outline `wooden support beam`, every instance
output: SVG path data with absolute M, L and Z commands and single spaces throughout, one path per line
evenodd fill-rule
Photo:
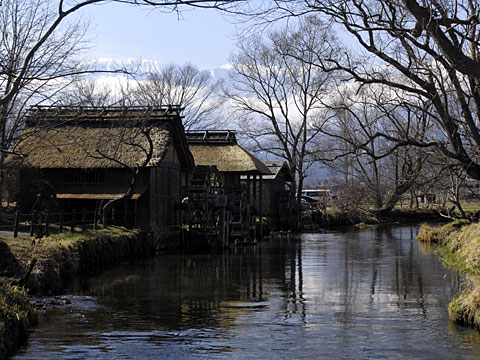
M 37 211 L 35 210 L 32 211 L 31 220 L 30 232 L 30 236 L 31 238 L 34 234 L 35 224 L 36 226 Z
M 263 176 L 261 173 L 259 181 L 259 208 L 260 224 L 259 222 L 260 228 L 260 236 L 259 240 L 263 239 L 262 238 L 263 232 Z
M 75 231 L 76 219 L 76 209 L 72 209 L 71 220 L 71 226 L 70 231 L 73 233 Z
M 14 231 L 14 233 L 13 237 L 16 238 L 18 237 L 18 229 L 19 225 L 20 211 L 17 210 L 15 213 Z
M 82 213 L 82 231 L 85 232 L 86 230 L 87 217 L 87 213 L 86 208 L 83 208 Z
M 64 213 L 63 208 L 60 213 L 59 229 L 59 233 L 61 233 L 63 231 L 64 221 Z
M 49 227 L 50 215 L 48 211 L 47 211 L 45 215 L 45 221 L 44 232 L 45 236 L 47 236 L 49 232 Z

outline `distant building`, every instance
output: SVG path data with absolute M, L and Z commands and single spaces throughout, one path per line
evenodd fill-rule
M 267 175 L 271 174 L 270 170 L 264 163 L 237 143 L 236 132 L 231 130 L 209 130 L 207 131 L 188 131 L 186 135 L 189 147 L 195 161 L 195 165 L 208 166 L 212 165 L 216 166 L 220 174 L 222 184 L 227 194 L 231 191 L 232 186 L 240 185 L 240 177 L 242 176 Z
M 276 229 L 280 228 L 282 222 L 287 222 L 291 212 L 293 211 L 293 198 L 291 195 L 291 183 L 293 180 L 286 162 L 284 161 L 264 161 L 264 164 L 267 166 L 271 173 L 270 175 L 265 175 L 262 177 L 263 185 L 262 197 L 263 205 L 263 216 L 267 217 L 272 229 Z M 242 181 L 246 181 L 246 176 L 242 176 Z M 250 184 L 251 188 L 254 184 Z M 258 175 L 256 180 L 259 180 Z
M 197 166 L 215 166 L 219 173 L 223 192 L 228 198 L 228 221 L 229 227 L 227 231 L 231 238 L 241 238 L 252 237 L 251 233 L 256 227 L 255 219 L 263 217 L 263 205 L 260 195 L 263 191 L 263 177 L 272 173 L 264 163 L 238 144 L 235 131 L 223 130 L 207 131 L 190 131 L 186 133 L 188 144 Z M 242 175 L 245 179 L 245 183 L 241 182 Z M 251 187 L 245 184 L 251 182 Z M 260 229 L 262 226 L 262 221 L 260 221 Z

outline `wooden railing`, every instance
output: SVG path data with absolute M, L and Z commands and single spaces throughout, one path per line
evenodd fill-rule
M 3 213 L 1 216 L 0 231 L 13 232 L 13 237 L 17 238 L 19 234 L 27 235 L 31 237 L 35 236 L 39 237 L 53 233 L 60 233 L 65 231 L 76 232 L 80 232 L 95 229 L 101 224 L 103 226 L 117 223 L 116 219 L 115 208 L 103 214 L 97 211 L 77 210 L 74 209 L 68 212 L 62 212 L 34 211 L 29 214 L 22 214 L 19 210 L 12 214 Z

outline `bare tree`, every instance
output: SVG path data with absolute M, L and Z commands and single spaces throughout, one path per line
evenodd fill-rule
M 57 0 L 2 0 L 0 8 L 0 26 L 2 30 L 0 42 L 0 190 L 2 187 L 5 155 L 10 152 L 23 128 L 23 114 L 27 106 L 49 99 L 66 86 L 65 81 L 69 76 L 92 72 L 92 69 L 83 69 L 78 67 L 78 56 L 84 48 L 83 36 L 88 29 L 80 23 L 69 21 L 73 14 L 87 6 L 113 2 L 141 6 L 146 6 L 168 12 L 179 12 L 185 7 L 213 8 L 227 10 L 234 1 L 188 0 L 159 1 L 147 0 L 75 0 L 71 1 Z
M 107 84 L 102 84 L 95 80 L 76 80 L 67 88 L 65 92 L 61 94 L 57 101 L 64 106 L 84 106 L 89 107 L 102 106 L 106 106 L 106 107 L 115 105 L 117 101 L 111 86 Z
M 469 218 L 463 207 L 463 203 L 469 190 L 471 189 L 471 182 L 467 175 L 465 170 L 457 163 L 453 160 L 445 157 L 441 153 L 432 155 L 429 159 L 429 163 L 433 169 L 434 177 L 431 182 L 431 187 L 438 195 L 442 195 L 441 201 L 440 215 L 452 219 L 459 216 L 453 211 L 457 209 L 460 215 L 459 217 L 465 219 Z
M 378 86 L 357 88 L 349 86 L 337 89 L 338 94 L 331 93 L 332 100 L 325 103 L 329 115 L 323 124 L 315 141 L 320 150 L 316 156 L 333 170 L 344 175 L 346 179 L 345 185 L 348 189 L 352 183 L 363 188 L 364 205 L 374 206 L 377 213 L 385 214 L 392 210 L 403 194 L 410 190 L 420 173 L 429 154 L 420 148 L 398 143 L 396 138 L 408 138 L 422 143 L 426 133 L 433 125 L 423 103 L 417 103 L 416 107 L 405 103 L 405 97 L 401 97 L 399 93 L 392 94 L 386 89 Z
M 116 121 L 110 128 L 104 130 L 101 136 L 93 137 L 86 133 L 78 132 L 84 136 L 73 139 L 79 146 L 91 159 L 103 161 L 108 161 L 116 164 L 127 172 L 127 186 L 126 190 L 121 197 L 110 200 L 104 203 L 102 207 L 103 213 L 112 208 L 121 204 L 125 204 L 124 219 L 124 223 L 128 224 L 126 205 L 133 195 L 138 178 L 142 171 L 156 159 L 156 152 L 163 147 L 159 140 L 162 136 L 162 129 L 152 123 L 151 119 L 154 112 L 153 108 L 145 108 L 139 117 L 133 121 L 128 117 L 129 108 L 125 108 L 125 119 Z M 125 153 L 137 154 L 139 155 L 126 158 Z M 86 135 L 89 139 L 85 138 Z
M 420 143 L 410 138 L 396 138 L 398 143 L 438 148 L 445 156 L 457 162 L 474 179 L 480 179 L 480 160 L 477 153 L 480 143 L 479 115 L 480 105 L 480 85 L 479 30 L 478 11 L 480 4 L 477 0 L 463 0 L 452 2 L 405 0 L 394 2 L 386 0 L 373 0 L 361 1 L 355 0 L 333 1 L 300 0 L 267 2 L 268 8 L 255 9 L 256 14 L 263 24 L 283 18 L 314 13 L 327 18 L 338 31 L 342 31 L 364 52 L 357 57 L 352 56 L 353 50 L 351 46 L 345 50 L 345 56 L 339 59 L 320 57 L 314 62 L 323 68 L 344 71 L 351 79 L 363 84 L 380 84 L 409 93 L 414 98 L 421 98 L 432 107 L 430 115 L 442 132 L 434 131 Z
M 300 204 L 303 182 L 312 159 L 309 147 L 312 140 L 318 132 L 311 125 L 321 114 L 320 100 L 325 91 L 329 76 L 312 64 L 314 58 L 320 54 L 331 56 L 330 39 L 328 32 L 321 30 L 321 26 L 315 18 L 308 18 L 297 27 L 270 32 L 265 40 L 257 36 L 240 41 L 238 54 L 232 57 L 234 68 L 229 86 L 224 92 L 245 121 L 242 127 L 256 149 L 284 159 L 288 162 L 293 180 L 293 188 L 296 192 L 298 206 Z M 296 54 L 301 60 L 288 55 L 294 47 Z
M 56 33 L 43 40 L 39 38 L 48 31 L 49 24 L 56 20 L 48 1 L 42 0 L 29 1 L 25 0 L 6 0 L 1 2 L 0 11 L 0 25 L 2 29 L 2 35 L 0 39 L 0 187 L 2 190 L 4 174 L 3 166 L 6 155 L 18 141 L 23 130 L 26 110 L 31 104 L 38 103 L 52 98 L 67 85 L 68 81 L 59 81 L 73 73 L 81 71 L 79 67 L 78 56 L 85 48 L 84 36 L 87 29 L 86 25 L 78 22 L 70 23 L 62 29 L 62 36 Z M 32 53 L 39 41 L 42 42 L 42 49 Z
M 214 125 L 218 126 L 220 119 L 217 115 L 221 102 L 216 92 L 220 84 L 219 81 L 214 81 L 208 71 L 201 71 L 195 66 L 188 63 L 182 66 L 171 64 L 166 65 L 158 72 L 148 74 L 148 80 L 138 82 L 137 88 L 134 92 L 135 101 L 140 105 L 158 106 L 173 105 L 177 105 L 183 108 L 183 114 L 184 118 L 183 122 L 185 129 L 208 129 Z
M 42 0 L 37 0 L 34 4 L 38 4 L 38 8 L 39 12 L 35 11 L 30 12 L 30 16 L 36 19 L 35 24 L 40 23 L 41 27 L 33 30 L 31 25 L 26 27 L 28 30 L 26 34 L 28 41 L 25 45 L 19 57 L 15 59 L 18 64 L 13 73 L 8 74 L 14 77 L 9 87 L 0 98 L 0 106 L 11 101 L 14 96 L 21 90 L 22 81 L 31 77 L 30 73 L 32 65 L 36 58 L 41 58 L 43 53 L 49 48 L 49 42 L 54 38 L 63 34 L 63 40 L 68 40 L 68 33 L 61 33 L 61 27 L 70 16 L 86 6 L 111 2 L 116 2 L 125 4 L 149 6 L 159 8 L 160 10 L 177 12 L 181 11 L 183 7 L 189 7 L 210 8 L 228 10 L 228 7 L 236 1 L 191 0 L 154 1 L 152 0 L 94 0 L 72 1 L 69 6 L 62 0 L 58 0 L 55 12 L 51 6 L 54 1 Z M 10 23 L 15 25 L 16 21 L 11 23 L 7 15 L 2 25 L 3 35 L 4 40 L 15 38 L 9 31 Z M 13 6 L 13 9 L 22 9 L 28 12 L 32 2 L 22 1 L 23 7 Z M 3 0 L 1 8 L 8 9 L 10 4 L 15 5 L 15 0 Z M 8 56 L 8 49 L 2 49 L 0 53 L 3 62 L 5 56 Z M 17 16 L 14 15 L 13 20 L 22 18 L 17 11 Z M 10 31 L 16 31 L 16 25 Z M 48 6 L 46 10 L 41 9 L 44 6 Z M 8 72 L 3 71 L 4 75 Z

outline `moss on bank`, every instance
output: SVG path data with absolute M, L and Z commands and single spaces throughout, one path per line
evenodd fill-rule
M 446 266 L 454 267 L 468 276 L 469 282 L 469 286 L 457 297 L 453 299 L 449 306 L 449 316 L 452 321 L 463 324 L 476 327 L 480 329 L 480 224 L 476 223 L 473 224 L 465 220 L 458 220 L 443 226 L 433 228 L 428 225 L 423 225 L 417 237 L 418 240 L 431 242 L 440 245 L 438 251 L 442 256 L 442 260 Z
M 100 270 L 106 266 L 125 260 L 152 255 L 155 251 L 154 240 L 151 236 L 140 230 L 129 230 L 119 227 L 111 227 L 84 233 L 64 233 L 34 240 L 30 239 L 0 239 L 1 247 L 9 259 L 8 263 L 0 263 L 0 275 L 9 276 L 0 279 L 0 360 L 17 347 L 19 343 L 26 338 L 28 329 L 35 319 L 35 311 L 27 296 L 27 288 L 30 294 L 45 295 L 59 294 L 64 292 L 72 278 L 91 274 Z M 25 284 L 25 288 L 13 285 L 15 284 Z

